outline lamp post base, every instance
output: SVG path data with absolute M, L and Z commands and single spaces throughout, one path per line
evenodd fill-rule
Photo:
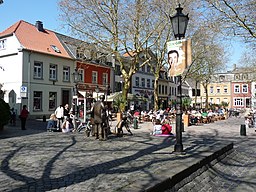
M 174 152 L 184 152 L 183 149 L 183 145 L 178 143 L 176 143 L 174 147 Z

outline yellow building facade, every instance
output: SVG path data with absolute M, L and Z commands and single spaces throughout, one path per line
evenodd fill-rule
M 217 76 L 219 77 L 215 77 L 215 82 L 214 80 L 209 83 L 207 87 L 208 95 L 208 103 L 209 105 L 213 104 L 217 104 L 219 105 L 223 103 L 224 102 L 228 104 L 227 108 L 231 108 L 232 99 L 231 88 L 231 81 L 227 81 L 227 79 L 225 79 L 225 76 Z M 202 101 L 202 107 L 205 107 L 206 99 L 206 92 L 202 84 L 200 84 L 200 89 Z

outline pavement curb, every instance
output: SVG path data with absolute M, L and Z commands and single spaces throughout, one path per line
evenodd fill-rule
M 233 143 L 231 143 L 227 145 L 218 150 L 212 154 L 204 158 L 191 166 L 176 174 L 172 177 L 167 178 L 160 182 L 156 184 L 153 184 L 153 186 L 150 186 L 143 191 L 147 192 L 158 192 L 165 191 L 174 192 L 176 191 L 187 183 L 194 179 L 195 177 L 199 175 L 203 172 L 209 167 L 213 164 L 215 164 L 233 151 Z

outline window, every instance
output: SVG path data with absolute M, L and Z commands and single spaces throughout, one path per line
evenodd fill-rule
M 213 86 L 211 86 L 210 89 L 210 93 L 213 93 Z
M 158 88 L 158 93 L 161 94 L 161 85 L 159 85 Z
M 6 49 L 6 39 L 2 39 L 4 40 L 0 40 L 0 50 Z
M 92 82 L 93 84 L 97 84 L 98 82 L 98 72 L 97 71 L 93 71 L 92 74 Z
M 70 80 L 70 68 L 68 67 L 63 67 L 63 81 L 65 82 L 69 82 Z
M 56 97 L 57 99 L 57 92 L 49 92 L 49 110 L 55 110 L 55 109 L 57 106 Z
M 210 98 L 210 104 L 213 104 L 213 98 Z
M 83 82 L 84 82 L 84 69 L 78 69 L 78 73 L 80 76 L 80 81 Z
M 224 93 L 228 93 L 227 87 L 225 85 L 224 88 Z
M 147 88 L 150 88 L 150 79 L 147 79 Z
M 220 98 L 217 98 L 216 103 L 216 104 L 220 104 Z
M 241 98 L 235 98 L 234 101 L 234 106 L 243 106 L 243 99 Z
M 34 91 L 33 98 L 33 110 L 36 111 L 41 111 L 42 109 L 42 92 Z
M 165 86 L 165 93 L 167 96 L 167 86 Z
M 154 82 L 156 81 L 152 80 L 152 88 L 154 88 Z
M 102 78 L 103 82 L 103 85 L 107 85 L 108 83 L 108 73 L 103 73 L 103 80 Z
M 151 66 L 147 65 L 147 72 L 150 73 L 150 67 Z
M 43 77 L 43 63 L 41 62 L 35 61 L 34 64 L 34 78 L 37 79 L 42 79 Z
M 240 85 L 234 85 L 234 93 L 240 93 Z
M 135 86 L 138 87 L 139 87 L 139 77 L 136 77 L 135 80 Z
M 144 72 L 145 72 L 145 66 L 144 64 L 141 68 L 141 71 Z
M 50 64 L 49 73 L 49 79 L 52 80 L 57 80 L 57 65 Z
M 217 93 L 220 93 L 220 87 L 218 85 L 217 89 Z
M 249 85 L 245 84 L 241 87 L 244 87 L 242 89 L 242 93 L 248 93 L 248 86 Z
M 161 91 L 163 95 L 165 92 L 165 87 L 166 86 L 162 85 L 162 91 Z
M 141 82 L 142 80 L 141 84 L 142 82 L 142 87 L 145 87 L 145 78 L 142 78 Z
M 61 53 L 61 52 L 58 47 L 54 45 L 50 45 L 53 50 L 57 53 Z

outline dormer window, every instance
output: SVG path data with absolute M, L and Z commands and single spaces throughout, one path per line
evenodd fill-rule
M 2 39 L 1 41 L 0 39 L 0 50 L 2 50 L 6 48 L 6 39 Z
M 56 46 L 55 45 L 51 45 L 51 48 L 57 53 L 61 53 L 60 49 Z

